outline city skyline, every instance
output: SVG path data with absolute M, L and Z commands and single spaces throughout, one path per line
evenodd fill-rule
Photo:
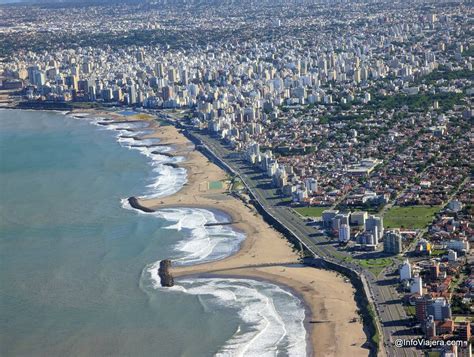
M 190 1 L 162 2 L 135 2 L 46 5 L 0 6 L 8 14 L 0 28 L 0 56 L 1 106 L 12 109 L 59 110 L 80 118 L 99 117 L 98 126 L 128 124 L 130 133 L 121 132 L 123 142 L 134 141 L 130 148 L 141 148 L 147 157 L 164 159 L 168 185 L 181 188 L 160 198 L 128 197 L 129 206 L 146 214 L 174 207 L 217 208 L 230 215 L 225 222 L 206 222 L 205 227 L 235 226 L 246 233 L 245 242 L 253 242 L 250 213 L 266 219 L 257 225 L 268 239 L 278 232 L 299 252 L 297 261 L 315 273 L 323 268 L 341 273 L 356 291 L 351 299 L 362 319 L 352 318 L 354 339 L 360 341 L 360 326 L 365 327 L 365 344 L 355 343 L 353 354 L 417 356 L 428 350 L 441 356 L 472 356 L 471 326 L 473 307 L 472 242 L 474 238 L 472 201 L 473 71 L 472 3 L 465 1 L 309 1 Z M 217 261 L 194 266 L 176 266 L 172 256 L 155 265 L 163 287 L 171 287 L 184 276 L 246 268 L 242 277 L 268 277 L 269 272 L 254 275 L 250 267 L 280 266 L 277 282 L 302 279 L 296 289 L 311 306 L 316 295 L 305 290 L 310 285 L 294 267 L 285 273 L 285 259 L 294 263 L 295 256 L 284 258 L 264 247 L 253 255 L 243 242 L 241 250 Z M 318 353 L 334 354 L 327 339 L 320 345 L 312 342 Z M 411 343 L 420 337 L 429 340 L 421 349 Z M 133 126 L 144 122 L 150 133 L 145 135 Z M 305 321 L 319 320 L 313 306 Z M 189 217 L 177 223 L 179 231 Z M 447 347 L 450 340 L 464 343 Z M 311 337 L 319 329 L 307 328 Z M 146 141 L 160 137 L 160 143 Z

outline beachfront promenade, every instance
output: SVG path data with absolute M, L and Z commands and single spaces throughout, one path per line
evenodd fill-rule
M 415 337 L 409 325 L 409 320 L 401 303 L 401 299 L 395 289 L 398 273 L 394 267 L 385 270 L 377 278 L 370 270 L 366 269 L 346 258 L 347 254 L 337 250 L 336 244 L 325 235 L 317 234 L 314 226 L 309 225 L 294 212 L 272 186 L 271 181 L 260 172 L 246 164 L 238 154 L 229 150 L 217 140 L 201 133 L 187 129 L 185 134 L 196 143 L 205 154 L 222 167 L 240 177 L 253 199 L 258 209 L 270 223 L 295 242 L 305 247 L 316 258 L 308 261 L 308 263 L 336 270 L 350 277 L 358 292 L 365 296 L 358 296 L 358 302 L 363 314 L 368 317 L 370 306 L 374 307 L 378 316 L 375 322 L 380 333 L 379 355 L 396 356 L 419 356 L 421 352 L 411 348 L 403 348 L 395 347 L 394 340 L 398 338 L 408 339 Z

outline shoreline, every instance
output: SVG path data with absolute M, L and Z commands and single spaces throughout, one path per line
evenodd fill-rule
M 354 337 L 354 329 L 358 327 L 360 317 L 355 310 L 351 310 L 351 306 L 346 301 L 348 296 L 355 292 L 354 288 L 349 284 L 343 281 L 339 274 L 326 270 L 318 270 L 319 274 L 313 274 L 315 269 L 301 264 L 291 264 L 287 265 L 277 265 L 270 267 L 248 267 L 235 270 L 226 270 L 215 272 L 189 273 L 176 277 L 176 282 L 182 279 L 192 278 L 201 279 L 219 278 L 248 279 L 275 285 L 295 296 L 300 302 L 305 312 L 303 323 L 306 332 L 307 350 L 307 356 L 368 356 L 370 351 L 366 346 L 366 337 L 364 333 Z M 334 279 L 339 279 L 338 289 L 329 294 L 320 295 L 315 289 L 326 288 L 326 284 L 334 284 Z M 307 288 L 305 284 L 312 287 Z M 285 276 L 280 272 L 285 272 Z M 313 298 L 308 297 L 313 294 Z M 313 310 L 317 307 L 317 311 Z
M 197 150 L 189 140 L 173 126 L 159 126 L 151 124 L 150 129 L 156 128 L 155 132 L 145 137 L 159 137 L 161 143 L 172 144 L 177 151 L 177 155 L 183 156 L 187 159 L 178 165 L 187 169 L 187 183 L 174 195 L 152 199 L 136 198 L 137 206 L 147 209 L 158 210 L 162 208 L 188 207 L 222 211 L 231 218 L 233 228 L 245 233 L 246 237 L 236 253 L 220 260 L 186 266 L 172 267 L 170 271 L 174 278 L 205 276 L 222 277 L 228 276 L 255 279 L 278 285 L 295 293 L 305 307 L 304 325 L 307 330 L 308 348 L 308 355 L 317 355 L 336 356 L 350 354 L 357 356 L 368 356 L 370 351 L 365 346 L 367 339 L 363 325 L 359 320 L 358 309 L 354 298 L 355 290 L 351 284 L 346 282 L 337 273 L 302 265 L 301 258 L 292 245 L 283 235 L 268 225 L 254 207 L 232 196 L 227 192 L 226 173 Z M 211 190 L 209 182 L 223 182 L 221 188 Z M 346 292 L 341 300 L 341 291 Z M 310 321 L 320 321 L 315 324 Z M 332 342 L 333 338 L 339 341 Z
M 270 279 L 261 275 L 252 276 L 243 274 L 243 275 L 228 273 L 230 274 L 222 273 L 217 274 L 213 273 L 191 273 L 188 275 L 183 275 L 177 278 L 177 282 L 188 278 L 199 279 L 211 279 L 215 278 L 224 279 L 232 279 L 253 280 L 264 283 L 272 284 L 277 286 L 283 290 L 296 297 L 300 301 L 305 313 L 305 318 L 302 322 L 306 332 L 305 340 L 307 341 L 307 356 L 315 356 L 315 353 L 313 343 L 311 339 L 312 321 L 309 321 L 306 317 L 311 315 L 311 307 L 304 298 L 302 293 L 293 287 Z M 303 267 L 303 264 L 292 264 L 295 266 L 299 266 Z
M 172 275 L 178 279 L 185 277 L 209 276 L 222 278 L 228 276 L 259 280 L 274 284 L 292 292 L 301 302 L 305 309 L 304 325 L 306 329 L 308 355 L 317 355 L 336 356 L 350 354 L 361 356 L 369 356 L 369 349 L 364 346 L 367 340 L 362 322 L 348 322 L 358 318 L 353 286 L 345 281 L 334 272 L 301 265 L 300 258 L 293 247 L 284 236 L 268 225 L 254 207 L 232 196 L 227 192 L 226 173 L 200 153 L 188 139 L 173 126 L 161 126 L 150 117 L 148 129 L 153 131 L 141 138 L 159 138 L 161 145 L 173 146 L 173 156 L 183 156 L 186 160 L 176 165 L 187 170 L 187 181 L 179 191 L 172 195 L 160 198 L 146 199 L 135 197 L 127 198 L 130 205 L 145 212 L 153 212 L 162 208 L 190 207 L 221 211 L 231 218 L 233 228 L 245 233 L 246 237 L 235 254 L 220 260 L 192 265 L 170 268 Z M 93 110 L 73 110 L 63 114 L 88 114 L 88 116 L 103 117 L 119 122 L 131 121 L 129 117 L 105 110 L 91 109 Z M 215 182 L 220 182 L 219 188 L 211 187 Z M 341 299 L 341 290 L 345 292 Z

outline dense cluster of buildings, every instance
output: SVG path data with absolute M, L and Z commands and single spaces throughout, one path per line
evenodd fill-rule
M 401 285 L 425 334 L 431 338 L 471 338 L 470 321 L 459 317 L 472 312 L 473 284 L 470 245 L 474 238 L 472 223 L 472 145 L 474 134 L 472 127 L 474 87 L 472 25 L 473 7 L 464 2 L 449 5 L 444 2 L 399 2 L 327 1 L 276 2 L 243 0 L 249 7 L 232 2 L 202 7 L 192 1 L 179 1 L 174 5 L 161 1 L 148 4 L 99 5 L 91 7 L 54 7 L 31 6 L 27 14 L 21 6 L 7 9 L 11 15 L 0 24 L 1 40 L 11 53 L 0 61 L 0 80 L 2 89 L 15 92 L 29 103 L 95 104 L 105 106 L 127 106 L 143 110 L 180 109 L 189 127 L 220 139 L 271 180 L 282 195 L 291 198 L 293 205 L 320 206 L 327 208 L 322 215 L 322 224 L 343 246 L 350 243 L 363 250 L 379 250 L 391 255 L 400 255 L 418 233 L 383 228 L 383 206 L 429 205 L 441 208 L 424 236 L 413 248 L 414 259 L 403 263 L 400 270 Z M 33 50 L 20 44 L 24 40 L 43 44 L 43 49 Z
M 347 213 L 340 212 L 337 210 L 325 210 L 322 215 L 322 222 L 324 227 L 333 232 L 333 234 L 338 236 L 339 242 L 343 244 L 348 243 L 352 238 L 367 249 L 370 250 L 375 250 L 384 233 L 383 220 L 381 217 L 370 215 L 366 212 L 362 211 Z
M 460 188 L 441 212 L 437 214 L 425 237 L 418 242 L 414 252 L 416 256 L 411 263 L 407 260 L 399 268 L 401 285 L 406 293 L 405 297 L 407 304 L 412 306 L 414 317 L 426 337 L 436 340 L 447 340 L 466 341 L 466 346 L 457 346 L 455 350 L 449 351 L 458 356 L 472 356 L 472 350 L 472 331 L 472 321 L 470 317 L 474 311 L 474 259 L 470 251 L 470 242 L 473 238 L 472 225 L 472 208 L 465 208 L 472 204 L 473 184 L 472 180 L 468 180 Z
M 472 322 L 470 318 L 473 305 L 471 301 L 473 294 L 472 275 L 468 276 L 468 281 L 463 280 L 465 273 L 454 251 L 449 251 L 448 257 L 441 262 L 437 260 L 423 261 L 412 264 L 407 260 L 399 267 L 400 282 L 405 294 L 405 301 L 411 309 L 415 323 L 426 337 L 432 340 L 457 341 L 456 349 L 442 350 L 443 353 L 453 352 L 455 356 L 472 356 Z
M 374 251 L 380 248 L 388 255 L 397 255 L 403 252 L 404 241 L 402 235 L 398 229 L 384 229 L 383 218 L 379 216 L 369 214 L 365 211 L 355 211 L 348 213 L 339 212 L 338 210 L 325 210 L 322 214 L 322 224 L 333 236 L 337 236 L 338 240 L 341 245 L 346 245 L 352 240 L 356 248 L 367 251 Z
M 310 23 L 300 22 L 312 37 L 287 36 L 276 41 L 223 41 L 192 49 L 172 50 L 148 46 L 131 46 L 117 49 L 109 47 L 82 47 L 39 53 L 23 52 L 2 66 L 7 85 L 12 86 L 12 78 L 25 86 L 26 96 L 31 100 L 113 103 L 150 108 L 193 108 L 192 123 L 223 139 L 236 149 L 247 153 L 250 162 L 261 166 L 283 192 L 299 202 L 328 206 L 338 203 L 352 207 L 382 206 L 396 196 L 398 204 L 440 204 L 466 175 L 465 157 L 455 157 L 470 139 L 459 128 L 459 121 L 469 121 L 471 114 L 465 101 L 440 114 L 445 99 L 472 91 L 471 79 L 429 82 L 422 79 L 441 70 L 455 73 L 472 72 L 471 56 L 463 56 L 470 48 L 465 24 L 472 9 L 461 6 L 449 9 L 419 10 L 417 6 L 402 8 L 388 13 L 384 7 L 376 8 L 366 20 L 359 19 L 357 10 L 352 16 L 343 5 L 339 7 L 347 23 L 336 27 L 337 21 L 315 13 Z M 427 95 L 439 95 L 441 99 L 428 104 L 428 110 L 419 113 L 408 108 L 390 108 L 389 98 L 400 95 L 405 101 Z M 284 29 L 285 21 L 266 23 L 267 31 Z M 179 16 L 173 13 L 162 26 L 169 26 Z M 456 118 L 463 109 L 466 117 Z

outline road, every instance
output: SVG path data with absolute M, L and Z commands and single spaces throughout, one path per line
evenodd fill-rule
M 396 290 L 398 283 L 398 275 L 397 268 L 393 266 L 383 272 L 377 277 L 370 271 L 353 262 L 348 253 L 338 249 L 338 244 L 325 235 L 317 234 L 314 226 L 310 225 L 293 210 L 288 205 L 272 186 L 271 180 L 262 172 L 246 163 L 241 157 L 221 144 L 217 139 L 197 132 L 192 132 L 193 136 L 197 138 L 219 159 L 226 164 L 239 175 L 245 185 L 264 208 L 269 213 L 292 232 L 313 254 L 326 260 L 349 268 L 358 273 L 361 278 L 366 281 L 370 292 L 369 301 L 373 301 L 380 323 L 379 328 L 382 333 L 385 356 L 420 356 L 422 352 L 412 348 L 403 348 L 395 347 L 394 340 L 398 338 L 408 339 L 417 337 L 412 332 L 411 321 L 402 305 L 401 297 Z

